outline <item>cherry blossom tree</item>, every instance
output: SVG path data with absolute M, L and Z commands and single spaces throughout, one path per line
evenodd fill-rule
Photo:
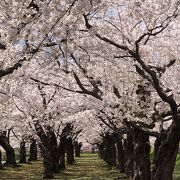
M 125 166 L 122 171 L 125 171 L 127 178 L 138 179 L 172 179 L 173 171 L 179 145 L 179 67 L 179 0 L 168 0 L 155 2 L 151 0 L 127 1 L 122 0 L 114 1 L 107 0 L 103 1 L 71 0 L 67 1 L 51 0 L 40 1 L 36 0 L 27 1 L 7 0 L 0 4 L 2 12 L 0 19 L 2 26 L 0 40 L 0 50 L 2 54 L 0 75 L 1 81 L 0 98 L 8 113 L 9 109 L 5 102 L 15 98 L 16 106 L 26 121 L 23 126 L 30 124 L 38 135 L 44 147 L 44 152 L 47 156 L 44 160 L 46 175 L 52 178 L 52 173 L 48 171 L 51 155 L 54 151 L 45 139 L 49 138 L 54 140 L 56 152 L 58 143 L 56 133 L 60 135 L 60 143 L 67 138 L 60 133 L 64 130 L 66 135 L 68 134 L 71 147 L 73 137 L 77 132 L 81 131 L 79 139 L 85 139 L 89 137 L 88 141 L 100 145 L 104 143 L 104 147 L 108 147 L 110 142 L 113 148 L 105 152 L 106 156 L 105 160 L 109 163 L 115 165 L 116 158 L 125 154 L 125 159 L 119 158 Z M 149 136 L 155 136 L 153 168 L 150 174 L 149 145 Z M 88 123 L 87 112 L 94 124 L 89 122 L 87 128 L 83 122 L 85 118 Z M 70 121 L 71 132 L 67 132 L 65 128 Z M 65 148 L 61 148 L 62 159 L 63 163 Z M 8 124 L 12 124 L 8 114 Z M 63 125 L 59 127 L 60 118 Z M 113 156 L 117 151 L 120 155 Z M 168 128 L 164 127 L 168 121 Z M 123 152 L 122 143 L 125 149 Z

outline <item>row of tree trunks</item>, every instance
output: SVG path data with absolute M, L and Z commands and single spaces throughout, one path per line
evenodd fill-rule
M 123 141 L 119 136 L 115 136 L 112 134 L 106 133 L 102 143 L 98 145 L 99 152 L 99 156 L 107 162 L 107 164 L 114 166 L 116 165 L 121 173 L 125 172 L 126 179 L 139 180 L 173 180 L 173 173 L 177 155 L 179 147 L 179 129 L 176 125 L 172 125 L 167 131 L 164 131 L 161 135 L 157 137 L 154 146 L 154 158 L 152 163 L 153 167 L 151 172 L 150 151 L 150 147 L 149 136 L 146 132 L 139 130 L 135 128 L 131 128 L 131 130 L 127 135 L 126 139 Z M 116 164 L 114 160 L 115 159 L 114 155 L 116 155 Z
M 55 136 L 55 134 L 53 128 L 49 127 L 43 128 L 38 122 L 34 124 L 37 134 L 41 140 L 42 145 L 42 149 L 43 161 L 44 171 L 43 178 L 53 178 L 53 173 L 57 173 L 61 170 L 63 170 L 66 168 L 65 165 L 65 152 L 67 152 L 67 162 L 68 164 L 72 164 L 75 162 L 74 155 L 74 146 L 73 141 L 71 135 L 72 128 L 70 124 L 67 124 L 63 130 L 60 136 L 60 141 L 58 145 L 56 134 Z
M 150 147 L 149 136 L 147 133 L 140 131 L 136 129 L 131 129 L 131 132 L 127 134 L 127 136 L 125 140 L 123 142 L 121 137 L 117 134 L 112 134 L 106 133 L 102 144 L 98 145 L 100 157 L 104 159 L 107 163 L 109 165 L 114 166 L 116 165 L 119 170 L 120 173 L 125 173 L 126 175 L 126 179 L 141 180 L 150 180 L 151 178 L 150 165 Z
M 15 154 L 14 149 L 10 146 L 9 141 L 8 142 L 6 138 L 6 137 L 3 137 L 3 139 L 1 135 L 1 146 L 4 148 L 5 148 L 6 154 L 6 163 L 3 165 L 16 167 L 17 166 L 15 158 Z M 26 143 L 23 139 L 20 143 L 20 158 L 19 163 L 27 163 L 26 158 L 26 149 L 25 145 Z M 36 139 L 35 142 L 33 144 L 33 148 L 36 149 L 36 154 L 35 152 L 30 150 L 30 159 L 33 160 L 37 160 L 37 150 Z M 2 155 L 0 150 L 0 169 L 4 168 L 3 167 L 2 160 Z M 4 141 L 5 139 L 6 141 Z M 5 133 L 4 135 L 5 136 Z
M 36 161 L 37 159 L 37 146 L 36 141 L 35 139 L 31 139 L 30 150 L 30 157 L 29 155 L 28 161 Z M 22 140 L 20 143 L 20 158 L 19 163 L 27 163 L 26 156 L 26 148 L 25 144 L 26 144 L 25 140 Z
M 154 164 L 152 172 L 152 179 L 155 180 L 173 180 L 173 173 L 177 155 L 178 154 L 179 144 L 179 131 L 180 131 L 176 124 L 173 123 L 169 129 L 169 131 L 167 132 L 161 133 L 161 135 L 156 139 L 155 144 L 155 148 L 153 164 Z
M 114 166 L 116 166 L 116 150 L 117 146 L 115 145 L 116 143 L 116 139 L 114 134 L 112 134 L 106 133 L 105 138 L 104 136 L 102 144 L 98 145 L 99 150 L 99 154 L 102 159 L 109 165 Z
M 57 141 L 54 133 L 50 131 L 49 130 L 48 135 L 51 149 L 52 150 L 48 151 L 43 148 L 43 153 L 45 154 L 44 163 L 48 168 L 45 168 L 46 173 L 48 177 L 50 176 L 47 169 L 51 169 L 56 173 L 60 171 L 58 170 L 64 170 L 65 168 L 65 151 L 67 151 L 67 163 L 70 164 L 74 163 L 74 146 L 71 138 L 70 137 L 67 141 L 66 136 L 61 136 L 60 141 L 59 148 L 57 145 Z M 10 165 L 15 166 L 16 164 L 14 149 L 10 146 L 9 142 L 7 139 L 6 135 L 4 134 L 5 135 L 1 135 L 1 146 L 6 149 L 6 154 L 7 158 L 6 165 Z M 36 141 L 35 139 L 31 139 L 30 150 L 30 156 L 28 160 L 28 161 L 32 161 L 37 160 L 37 146 Z M 22 140 L 20 143 L 20 158 L 19 163 L 27 163 L 26 158 L 26 149 L 25 144 L 26 144 L 25 140 Z M 52 167 L 51 167 L 50 163 L 52 160 Z M 1 161 L 0 160 L 1 165 L 0 166 L 2 165 Z

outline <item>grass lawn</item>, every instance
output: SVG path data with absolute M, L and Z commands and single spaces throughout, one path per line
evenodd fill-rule
M 108 167 L 103 161 L 98 158 L 97 154 L 82 154 L 81 158 L 76 158 L 76 164 L 74 165 L 68 165 L 66 170 L 56 175 L 55 174 L 55 179 L 68 180 L 111 180 L 116 179 L 119 175 L 116 169 Z M 0 179 L 13 180 L 13 179 L 20 180 L 32 180 L 30 179 L 37 180 L 41 180 L 42 178 L 42 171 L 43 169 L 41 160 L 30 164 L 24 164 L 20 167 L 16 168 L 4 168 L 4 170 L 0 170 Z
M 114 180 L 121 176 L 117 171 L 115 168 L 108 167 L 103 161 L 98 158 L 97 154 L 82 154 L 81 158 L 76 158 L 76 164 L 74 165 L 68 165 L 66 170 L 60 173 L 55 175 L 55 179 L 64 180 Z M 39 161 L 27 164 L 22 164 L 22 166 L 21 167 L 13 168 L 7 167 L 3 169 L 5 170 L 0 170 L 0 179 L 9 180 L 41 180 L 42 178 L 42 173 L 43 169 L 42 165 L 42 161 Z M 176 163 L 176 165 L 174 173 L 174 180 L 180 180 L 180 155 L 178 155 Z
M 173 180 L 180 180 L 180 154 L 178 154 L 176 161 L 176 165 L 174 171 L 174 175 Z

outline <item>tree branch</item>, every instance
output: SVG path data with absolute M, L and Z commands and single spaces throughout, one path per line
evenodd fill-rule
M 11 67 L 7 68 L 4 70 L 0 70 L 0 78 L 1 78 L 7 75 L 11 74 L 16 70 L 21 67 L 22 67 L 22 63 L 27 60 L 26 59 L 25 57 L 24 59 L 22 59 L 20 60 Z

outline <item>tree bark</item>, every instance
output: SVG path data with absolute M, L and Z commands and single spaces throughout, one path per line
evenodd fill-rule
M 133 160 L 133 172 L 134 170 L 133 176 L 133 180 L 150 180 L 150 148 L 149 135 L 144 132 L 140 132 L 139 130 L 135 130 L 134 135 L 134 143 Z
M 33 137 L 33 139 L 31 139 L 30 150 L 30 155 L 28 161 L 36 161 L 37 159 L 37 146 L 36 141 Z
M 26 158 L 26 151 L 25 142 L 23 139 L 20 143 L 20 158 L 19 163 L 27 163 Z
M 43 175 L 43 179 L 49 179 L 53 178 L 53 161 L 51 152 L 44 147 L 43 150 L 43 164 L 44 170 Z
M 59 170 L 65 170 L 66 169 L 65 162 L 65 147 L 62 142 L 61 142 L 59 146 Z
M 133 138 L 132 134 L 128 132 L 127 134 L 127 138 L 124 142 L 124 146 L 125 158 L 125 174 L 127 179 L 131 179 L 129 178 L 133 177 Z
M 6 163 L 4 165 L 16 167 L 14 166 L 17 166 L 16 162 L 14 149 L 12 147 L 9 143 L 9 141 L 7 137 L 6 138 L 6 134 L 5 132 L 1 134 L 0 137 L 0 144 L 6 152 Z
M 120 173 L 124 173 L 125 171 L 125 166 L 124 168 L 125 160 L 125 155 L 123 147 L 122 140 L 118 135 L 116 138 L 116 165 Z
M 54 173 L 58 173 L 59 171 L 59 157 L 58 150 L 57 139 L 55 134 L 53 130 L 49 129 L 47 131 L 48 140 L 49 142 L 48 141 L 49 148 L 48 148 L 50 152 L 52 158 L 53 170 Z
M 68 122 L 62 131 L 61 135 L 60 136 L 59 151 L 59 169 L 62 170 L 66 169 L 65 162 L 65 154 L 67 147 L 67 134 L 68 136 L 71 131 L 71 124 L 69 123 Z
M 75 162 L 74 155 L 74 147 L 73 142 L 71 137 L 69 137 L 66 141 L 66 145 L 67 159 L 67 164 L 73 164 Z
M 49 130 L 48 131 L 46 134 L 45 132 L 41 125 L 37 122 L 35 123 L 34 124 L 37 134 L 41 140 L 42 144 L 42 149 L 43 161 L 43 165 L 44 169 L 43 176 L 44 180 L 46 178 L 53 178 L 53 160 L 52 153 L 51 138 Z

